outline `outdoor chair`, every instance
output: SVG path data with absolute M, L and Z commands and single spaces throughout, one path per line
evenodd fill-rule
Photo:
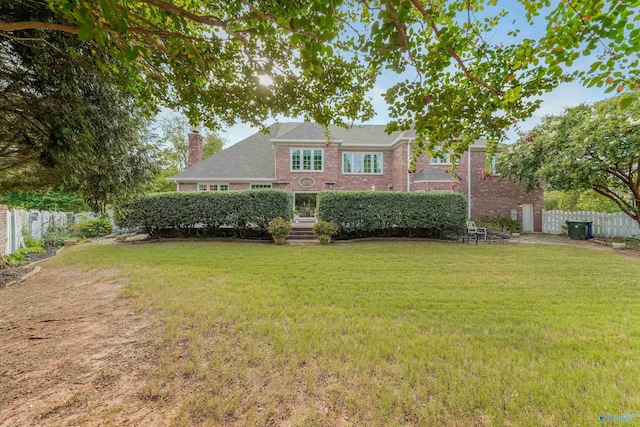
M 467 229 L 467 244 L 471 238 L 475 239 L 477 245 L 479 239 L 481 238 L 486 241 L 487 239 L 487 229 L 483 227 L 477 227 L 474 221 L 467 221 L 466 225 Z
M 510 235 L 508 231 L 508 226 L 504 226 L 500 231 L 489 231 L 489 237 L 488 235 L 489 242 L 493 239 L 498 240 L 501 244 L 505 240 L 510 238 Z

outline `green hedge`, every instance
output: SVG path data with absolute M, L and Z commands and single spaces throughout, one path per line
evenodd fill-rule
M 466 218 L 466 200 L 462 195 L 447 193 L 412 193 L 390 192 L 355 192 L 328 191 L 317 194 L 318 215 L 321 220 L 334 222 L 339 226 L 339 238 L 346 238 L 380 236 L 405 236 L 444 237 L 464 226 Z
M 256 190 L 247 191 L 161 193 L 152 195 L 127 204 L 122 207 L 120 217 L 117 222 L 119 227 L 141 231 L 153 236 L 160 230 L 169 229 L 182 230 L 184 235 L 193 235 L 222 228 L 230 228 L 241 237 L 245 237 L 251 232 L 265 232 L 270 221 L 277 217 L 292 219 L 292 206 L 290 193 L 280 190 Z

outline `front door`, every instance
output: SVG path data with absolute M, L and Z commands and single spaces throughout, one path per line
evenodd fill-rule
M 294 206 L 296 214 L 300 217 L 315 217 L 316 199 L 317 193 L 294 193 Z
M 522 231 L 525 233 L 534 231 L 534 212 L 532 204 L 523 204 L 522 209 L 523 220 L 523 224 Z

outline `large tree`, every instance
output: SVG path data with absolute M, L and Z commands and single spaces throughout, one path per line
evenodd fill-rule
M 204 121 L 209 127 L 237 120 L 257 124 L 280 113 L 305 116 L 322 124 L 366 118 L 372 113 L 365 96 L 376 75 L 387 69 L 402 74 L 386 95 L 392 120 L 389 129 L 414 127 L 418 134 L 419 148 L 444 141 L 459 154 L 475 137 L 486 137 L 496 144 L 514 122 L 531 116 L 540 103 L 538 96 L 571 79 L 580 79 L 586 86 L 606 86 L 608 90 L 637 89 L 640 31 L 634 26 L 640 12 L 636 1 L 620 0 L 573 1 L 523 0 L 323 0 L 304 1 L 238 0 L 227 1 L 153 0 L 29 0 L 45 2 L 62 17 L 60 22 L 41 22 L 36 19 L 0 22 L 0 35 L 15 37 L 19 29 L 40 28 L 77 34 L 81 40 L 91 40 L 141 75 L 142 97 L 161 99 L 170 107 L 184 107 L 192 122 Z M 581 57 L 594 57 L 589 67 L 579 61 Z M 540 35 L 533 28 L 541 25 L 547 27 Z
M 203 138 L 203 145 L 202 150 L 203 158 L 208 157 L 223 149 L 224 141 L 218 133 L 207 128 L 196 129 L 197 127 L 191 126 L 187 118 L 181 115 L 174 115 L 167 118 L 159 123 L 159 134 L 157 138 L 157 143 L 162 153 L 162 157 L 167 166 L 171 167 L 177 171 L 175 173 L 188 168 L 188 134 L 194 129 L 199 130 Z
M 155 192 L 175 191 L 176 187 L 175 182 L 166 179 L 189 167 L 188 166 L 188 156 L 189 152 L 188 141 L 188 135 L 193 128 L 186 117 L 181 115 L 174 115 L 167 118 L 159 123 L 159 134 L 157 137 L 157 146 L 160 152 L 159 161 L 159 168 L 151 190 Z M 207 158 L 222 150 L 225 141 L 220 136 L 217 132 L 205 128 L 200 130 L 203 137 L 202 157 Z
M 585 104 L 568 109 L 561 116 L 549 116 L 520 141 L 501 154 L 498 170 L 504 177 L 527 181 L 531 187 L 536 186 L 558 190 L 581 190 L 590 189 L 612 200 L 627 214 L 640 223 L 640 101 L 636 95 L 627 95 L 622 100 L 619 96 L 592 104 Z M 630 104 L 625 108 L 621 108 L 620 104 Z
M 146 143 L 147 118 L 133 94 L 128 91 L 136 77 L 98 70 L 100 66 L 118 64 L 111 57 L 92 51 L 91 46 L 70 34 L 33 30 L 28 32 L 33 40 L 22 38 L 0 37 L 0 180 L 0 190 L 34 190 L 59 189 L 80 193 L 91 207 L 97 210 L 102 209 L 108 204 L 125 200 L 137 192 L 154 175 L 155 161 L 152 147 Z M 18 2 L 2 2 L 0 10 L 5 18 L 19 19 L 27 17 L 40 19 L 44 21 L 52 19 L 52 12 L 36 3 L 34 7 L 23 6 Z
M 20 31 L 35 28 L 74 34 L 81 40 L 95 42 L 95 51 L 103 51 L 121 61 L 118 70 L 139 75 L 138 96 L 152 105 L 154 100 L 159 100 L 167 107 L 184 109 L 192 123 L 202 123 L 212 129 L 238 120 L 256 125 L 264 125 L 265 121 L 280 114 L 302 115 L 321 123 L 335 122 L 345 124 L 350 120 L 371 117 L 371 110 L 365 100 L 365 93 L 371 86 L 373 73 L 360 65 L 357 56 L 340 55 L 328 42 L 336 39 L 347 15 L 339 3 L 294 1 L 277 2 L 269 0 L 259 1 L 123 0 L 5 0 L 23 4 L 38 3 L 49 6 L 57 15 L 56 21 L 40 21 L 37 17 L 0 22 L 0 36 L 24 38 Z

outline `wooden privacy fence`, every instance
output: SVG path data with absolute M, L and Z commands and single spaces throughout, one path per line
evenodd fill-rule
M 543 212 L 542 229 L 543 233 L 556 234 L 561 234 L 566 231 L 561 227 L 569 220 L 588 221 L 593 221 L 593 235 L 596 237 L 602 237 L 609 238 L 614 236 L 631 237 L 640 235 L 640 229 L 636 221 L 622 212 L 612 213 L 585 211 L 570 212 L 568 211 L 552 210 Z

